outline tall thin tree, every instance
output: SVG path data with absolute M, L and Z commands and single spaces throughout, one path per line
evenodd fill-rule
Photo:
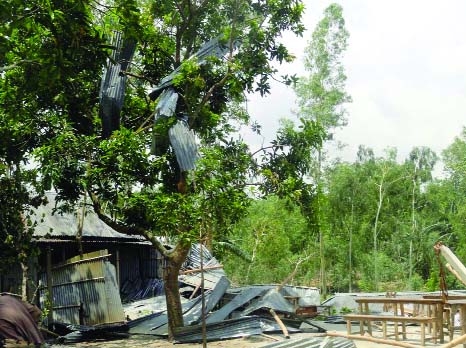
M 343 17 L 343 8 L 337 4 L 332 4 L 325 9 L 323 19 L 319 21 L 305 50 L 304 66 L 309 75 L 300 78 L 295 88 L 295 92 L 298 98 L 299 116 L 303 118 L 313 120 L 327 132 L 326 140 L 332 140 L 332 130 L 346 124 L 346 112 L 344 105 L 352 100 L 345 90 L 346 77 L 342 61 L 343 55 L 347 47 L 347 42 L 349 34 L 345 27 L 345 21 Z M 324 156 L 323 144 L 316 151 L 316 160 L 313 169 L 310 174 L 317 188 L 317 197 L 314 210 L 316 215 L 314 230 L 319 234 L 320 264 L 320 279 L 322 295 L 326 296 L 327 288 L 326 279 L 324 231 L 324 215 L 321 208 L 323 192 L 322 167 Z

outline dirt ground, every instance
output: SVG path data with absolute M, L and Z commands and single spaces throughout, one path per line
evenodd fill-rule
M 168 347 L 179 348 L 202 348 L 203 344 L 173 344 L 163 340 L 159 340 L 148 336 L 138 336 L 133 338 L 113 341 L 86 342 L 70 345 L 53 345 L 52 348 L 67 348 L 71 347 L 80 348 L 88 347 L 111 348 L 164 348 Z M 243 338 L 211 342 L 206 343 L 208 348 L 256 348 L 263 347 L 272 343 L 286 340 L 283 335 L 277 334 L 264 336 L 254 336 Z M 328 324 L 319 322 L 318 324 L 326 329 L 329 335 L 346 335 L 346 325 L 342 324 Z M 413 326 L 408 329 L 408 340 L 404 341 L 397 341 L 412 344 L 410 345 L 421 347 L 419 335 L 419 327 Z M 381 348 L 394 347 L 394 345 L 388 344 L 383 344 L 362 340 L 353 340 L 357 348 L 372 348 L 370 347 Z M 319 336 L 326 336 L 326 334 L 306 333 L 296 333 L 291 335 L 290 341 Z M 444 344 L 439 343 L 435 344 L 427 339 L 425 347 L 440 347 Z M 381 332 L 374 332 L 375 337 L 381 338 Z

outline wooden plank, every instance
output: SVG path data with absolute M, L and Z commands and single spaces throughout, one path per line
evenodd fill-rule
M 368 341 L 376 343 L 384 344 L 392 346 L 397 346 L 405 348 L 418 348 L 421 346 L 412 344 L 406 342 L 402 342 L 394 340 L 387 340 L 373 337 L 369 336 L 355 335 L 347 335 L 337 332 L 327 332 L 328 337 L 329 336 L 336 337 L 344 337 L 353 340 L 361 340 Z M 449 348 L 451 347 L 446 347 Z
M 433 304 L 444 303 L 443 299 L 439 298 L 435 298 L 431 299 L 432 298 L 408 297 L 387 298 L 385 297 L 354 297 L 355 302 L 359 304 L 364 303 L 364 304 L 368 303 L 395 304 L 403 303 L 420 304 Z
M 348 314 L 343 316 L 345 320 L 350 320 L 359 321 L 363 320 L 376 321 L 388 321 L 407 322 L 411 322 L 422 323 L 420 322 L 428 323 L 433 321 L 435 319 L 432 317 L 410 317 L 390 315 L 377 315 L 355 314 Z

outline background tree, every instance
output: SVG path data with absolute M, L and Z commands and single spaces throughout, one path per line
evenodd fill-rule
M 328 184 L 329 216 L 333 233 L 333 237 L 330 242 L 335 250 L 336 254 L 332 259 L 336 269 L 334 273 L 337 277 L 331 280 L 335 288 L 341 291 L 346 288 L 348 292 L 353 292 L 353 284 L 355 280 L 354 276 L 355 270 L 354 266 L 356 253 L 364 248 L 359 246 L 358 229 L 359 222 L 362 217 L 363 209 L 364 191 L 364 177 L 359 174 L 360 167 L 354 164 L 342 163 L 337 163 L 326 172 Z M 348 246 L 342 249 L 342 245 Z
M 319 21 L 305 50 L 304 67 L 308 73 L 308 77 L 301 77 L 296 85 L 295 90 L 298 100 L 298 113 L 300 117 L 316 122 L 327 134 L 326 139 L 331 139 L 332 129 L 343 126 L 346 122 L 344 104 L 351 100 L 345 90 L 346 77 L 342 63 L 342 58 L 347 46 L 348 33 L 345 27 L 342 7 L 337 4 L 332 4 L 324 10 L 324 18 Z M 326 276 L 324 233 L 328 228 L 325 222 L 324 215 L 322 211 L 323 199 L 322 165 L 323 157 L 323 146 L 316 149 L 314 169 L 309 173 L 316 184 L 317 190 L 317 198 L 315 202 L 314 211 L 316 215 L 315 225 L 310 227 L 314 233 L 319 234 L 320 266 L 320 277 L 322 295 L 325 296 L 327 291 Z
M 432 171 L 436 162 L 437 158 L 436 154 L 433 151 L 426 147 L 415 147 L 411 152 L 407 161 L 406 164 L 409 168 L 412 180 L 411 205 L 411 232 L 409 240 L 409 266 L 408 279 L 410 283 L 411 281 L 414 269 L 414 248 L 415 241 L 422 241 L 422 230 L 419 225 L 418 216 L 418 212 L 421 207 L 420 205 L 422 201 L 421 196 L 421 185 L 426 183 L 432 180 Z M 418 256 L 421 259 L 422 252 L 417 252 Z
M 281 199 L 275 196 L 271 196 L 266 199 L 255 200 L 251 206 L 248 214 L 235 228 L 230 238 L 246 253 L 247 258 L 239 259 L 230 253 L 222 256 L 222 263 L 231 280 L 237 284 L 281 283 L 289 274 L 297 260 L 307 252 L 307 248 L 306 221 L 302 216 L 298 206 L 289 200 Z M 299 284 L 304 284 L 307 270 L 303 267 L 293 280 Z
M 442 221 L 445 221 L 451 228 L 451 233 L 443 236 L 444 240 L 447 238 L 455 244 L 454 251 L 460 259 L 466 259 L 466 252 L 464 234 L 465 220 L 466 215 L 464 194 L 466 191 L 465 175 L 466 171 L 466 158 L 465 154 L 466 146 L 466 128 L 463 129 L 459 136 L 454 139 L 453 143 L 442 152 L 442 158 L 445 168 L 446 177 L 438 186 L 429 185 L 429 193 L 433 193 L 435 188 L 436 198 L 432 203 L 439 207 Z

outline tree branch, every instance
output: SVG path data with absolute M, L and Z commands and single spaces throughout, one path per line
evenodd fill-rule
M 282 144 L 278 144 L 276 145 L 272 145 L 264 147 L 263 147 L 259 149 L 253 153 L 252 152 L 251 157 L 253 157 L 260 152 L 269 149 L 280 147 L 286 147 L 291 145 Z
M 22 60 L 18 62 L 13 64 L 1 67 L 0 68 L 0 72 L 3 72 L 14 69 L 20 66 L 20 65 L 27 64 L 40 64 L 36 61 L 30 60 Z
M 154 234 L 147 230 L 142 228 L 134 227 L 127 226 L 112 219 L 108 216 L 102 211 L 101 204 L 97 196 L 94 192 L 89 191 L 88 193 L 91 199 L 94 211 L 97 215 L 101 221 L 116 231 L 128 235 L 138 235 L 143 237 L 150 241 L 163 256 L 169 257 L 171 253 L 158 239 Z
M 158 83 L 155 81 L 145 76 L 135 74 L 125 70 L 121 70 L 120 73 L 127 76 L 134 77 L 136 78 L 145 80 L 155 85 Z

